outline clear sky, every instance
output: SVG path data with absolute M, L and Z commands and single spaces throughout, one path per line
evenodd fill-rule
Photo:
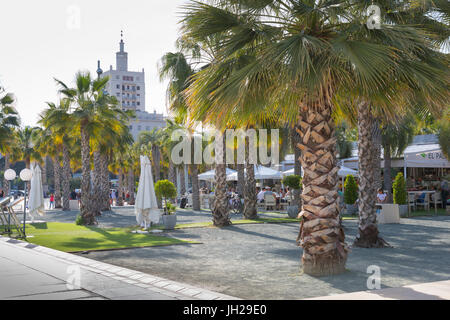
M 103 70 L 108 71 L 111 64 L 115 69 L 115 53 L 119 50 L 120 30 L 124 31 L 125 48 L 129 55 L 129 71 L 140 71 L 145 67 L 146 77 L 146 107 L 147 111 L 167 114 L 165 95 L 166 83 L 160 83 L 157 73 L 157 63 L 165 52 L 174 51 L 180 25 L 181 5 L 188 1 L 182 0 L 52 0 L 2 0 L 0 4 L 1 17 L 0 22 L 0 83 L 7 91 L 15 94 L 17 99 L 17 108 L 21 116 L 23 125 L 36 125 L 39 113 L 45 108 L 45 101 L 57 101 L 56 87 L 53 77 L 72 85 L 75 73 L 79 70 L 89 70 L 95 75 L 97 60 L 101 60 Z

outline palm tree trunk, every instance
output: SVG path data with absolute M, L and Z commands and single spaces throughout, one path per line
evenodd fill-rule
M 373 127 L 372 132 L 372 142 L 373 140 L 372 146 L 374 149 L 373 165 L 374 169 L 374 185 L 373 185 L 375 192 L 379 189 L 382 188 L 381 173 L 381 131 L 378 119 L 374 119 Z
M 160 167 L 160 151 L 158 146 L 154 145 L 152 145 L 152 158 L 154 171 L 155 179 L 154 183 L 156 184 L 160 179 L 161 168 Z M 162 209 L 162 200 L 159 198 L 157 198 L 157 202 L 159 210 L 160 209 Z
M 392 186 L 391 165 L 391 152 L 389 143 L 385 143 L 384 148 L 384 174 L 383 172 L 384 180 L 384 187 L 388 192 L 388 202 L 391 203 L 393 202 L 392 193 Z
M 237 192 L 241 197 L 244 195 L 245 181 L 245 176 L 244 172 L 245 168 L 245 164 L 237 164 L 237 180 L 238 178 L 237 185 Z
M 257 219 L 257 197 L 256 190 L 255 169 L 255 165 L 250 163 L 249 148 L 249 143 L 248 139 L 251 139 L 246 137 L 245 145 L 246 159 L 246 163 L 245 165 L 247 173 L 247 179 L 245 180 L 244 193 L 244 210 L 243 214 L 246 219 Z
M 198 172 L 198 165 L 194 164 L 193 164 L 189 166 L 192 168 L 191 169 L 192 181 L 192 194 L 193 210 L 195 211 L 199 211 L 201 210 L 200 201 L 199 187 Z
M 184 165 L 181 165 L 179 169 L 180 177 L 180 193 L 182 196 L 186 194 L 185 178 L 184 169 L 185 171 Z
M 292 139 L 294 144 L 294 156 L 295 160 L 294 165 L 294 174 L 300 176 L 301 176 L 301 164 L 300 160 L 301 156 L 301 151 L 296 145 L 301 142 L 300 137 L 296 130 L 294 129 L 293 135 Z M 294 190 L 290 190 L 293 195 L 294 206 L 295 204 L 299 207 L 297 208 L 301 208 L 301 198 L 302 190 L 300 189 L 296 189 Z
M 302 219 L 299 236 L 300 244 L 303 249 L 303 255 L 302 259 L 303 271 L 307 274 L 315 276 L 325 276 L 344 273 L 348 253 L 348 249 L 345 243 L 345 235 L 340 222 L 338 202 L 338 171 L 336 155 L 336 143 L 334 122 L 331 113 L 332 108 L 330 100 L 319 103 L 301 107 L 297 131 L 300 135 L 300 142 L 297 146 L 302 152 L 300 159 L 304 172 L 302 198 L 303 204 L 301 214 Z M 331 96 L 326 91 L 324 96 Z
M 172 161 L 170 155 L 169 158 L 169 181 L 173 183 L 176 187 L 177 183 L 177 180 L 175 167 Z
M 4 191 L 5 197 L 8 197 L 10 192 L 10 182 L 7 180 L 3 178 L 4 179 L 3 181 Z M 5 167 L 4 165 L 5 172 L 9 169 L 10 169 L 9 153 L 4 155 Z
M 222 142 L 216 140 L 215 155 L 215 197 L 213 209 L 213 220 L 214 226 L 218 227 L 222 227 L 231 225 L 231 221 L 229 216 L 227 195 L 226 192 L 227 181 L 226 180 L 226 166 L 224 157 L 225 153 L 225 136 L 223 133 L 221 137 L 216 137 L 216 139 L 221 139 Z
M 122 206 L 124 205 L 123 196 L 123 172 L 122 168 L 119 168 L 118 172 L 118 193 L 117 202 L 117 206 Z
M 42 184 L 44 193 L 46 194 L 48 190 L 47 170 L 47 158 L 45 155 L 43 158 L 43 163 L 41 167 L 42 168 L 41 175 Z
M 55 208 L 57 209 L 62 208 L 61 197 L 61 170 L 62 172 L 61 166 L 57 158 L 54 158 L 53 161 L 54 172 L 54 176 L 55 202 Z
M 91 197 L 90 192 L 91 194 L 90 185 L 91 187 L 90 178 L 90 136 L 83 124 L 81 126 L 80 130 L 81 140 L 81 147 L 82 169 L 81 195 L 81 205 L 80 209 L 84 224 L 88 225 L 92 225 L 96 223 L 94 212 L 91 207 L 92 205 L 90 201 Z
M 110 188 L 109 181 L 108 160 L 108 155 L 106 154 L 102 154 L 100 155 L 101 165 L 101 185 L 102 190 L 101 211 L 109 211 L 111 210 L 110 203 Z
M 373 133 L 374 119 L 371 113 L 370 106 L 364 102 L 358 103 L 358 119 L 359 141 L 358 145 L 359 151 L 359 200 L 358 204 L 359 214 L 359 227 L 358 234 L 354 242 L 354 246 L 367 248 L 374 247 L 384 247 L 386 244 L 384 240 L 379 237 L 379 234 L 375 209 L 376 201 L 376 192 L 374 180 L 374 156 L 375 149 L 373 146 Z
M 63 144 L 62 150 L 63 156 L 63 164 L 62 181 L 63 203 L 63 211 L 69 211 L 70 209 L 70 179 L 71 175 L 70 162 L 70 157 L 68 148 L 66 144 Z
M 93 160 L 94 164 L 93 177 L 93 183 L 92 202 L 93 210 L 95 210 L 95 215 L 100 217 L 102 206 L 102 191 L 103 193 L 102 184 L 102 171 L 101 154 L 98 150 L 93 152 Z
M 128 177 L 128 185 L 130 196 L 129 201 L 129 205 L 135 205 L 135 178 L 133 169 L 132 168 L 129 170 Z

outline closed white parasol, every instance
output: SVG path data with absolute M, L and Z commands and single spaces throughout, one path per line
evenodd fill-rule
M 161 216 L 161 212 L 158 208 L 156 196 L 154 188 L 151 166 L 150 161 L 147 156 L 140 156 L 141 166 L 141 170 L 138 189 L 135 206 L 135 211 L 136 215 L 137 223 L 145 228 L 151 225 L 151 223 L 158 223 Z
M 34 220 L 34 216 L 37 215 L 44 216 L 45 212 L 43 192 L 41 172 L 40 168 L 38 164 L 34 162 L 32 165 L 32 176 L 30 190 L 29 202 L 28 207 L 33 222 Z

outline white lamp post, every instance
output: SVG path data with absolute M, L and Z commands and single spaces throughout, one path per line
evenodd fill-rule
M 4 174 L 4 178 L 8 181 L 9 187 L 9 192 L 11 192 L 11 181 L 15 179 L 16 177 L 17 176 L 15 171 L 11 169 L 7 169 Z M 8 210 L 8 226 L 7 231 L 10 235 L 11 232 L 10 225 L 10 213 Z M 5 196 L 9 198 L 9 194 Z
M 27 202 L 26 204 L 27 191 L 28 185 L 27 187 L 27 182 L 30 181 L 33 175 L 33 173 L 30 169 L 24 168 L 20 173 L 20 177 L 25 183 L 25 188 L 24 201 L 24 212 L 23 231 L 25 239 L 26 237 L 26 208 Z

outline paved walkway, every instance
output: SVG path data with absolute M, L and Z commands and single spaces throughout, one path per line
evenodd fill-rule
M 385 289 L 373 291 L 355 292 L 353 293 L 307 299 L 305 300 L 450 300 L 450 281 L 440 281 L 442 282 L 425 283 L 395 288 Z
M 125 300 L 231 300 L 236 298 L 218 293 L 158 277 L 96 261 L 43 247 L 32 245 L 22 241 L 0 237 L 0 299 L 13 300 L 17 299 L 36 300 L 100 299 Z
M 394 248 L 374 249 L 353 248 L 347 260 L 347 272 L 337 276 L 316 278 L 300 273 L 302 249 L 297 246 L 295 241 L 299 231 L 299 223 L 274 224 L 236 225 L 221 229 L 209 228 L 184 229 L 167 232 L 167 235 L 182 239 L 192 239 L 203 243 L 195 245 L 157 247 L 118 251 L 100 252 L 91 252 L 87 256 L 93 259 L 155 275 L 165 278 L 190 284 L 210 290 L 245 299 L 259 300 L 272 299 L 301 299 L 363 291 L 367 289 L 367 279 L 373 274 L 368 272 L 369 266 L 379 266 L 381 274 L 381 289 L 394 288 L 416 284 L 450 280 L 450 217 L 403 219 L 400 225 L 380 225 L 380 233 Z M 357 221 L 344 221 L 346 242 L 351 245 L 357 233 Z

